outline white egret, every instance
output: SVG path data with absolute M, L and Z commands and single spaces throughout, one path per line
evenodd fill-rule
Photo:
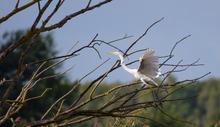
M 143 56 L 139 59 L 140 61 L 140 65 L 138 69 L 131 69 L 129 68 L 125 65 L 123 56 L 118 52 L 108 52 L 108 54 L 111 54 L 116 55 L 120 58 L 121 62 L 120 63 L 123 68 L 128 72 L 134 76 L 134 77 L 138 79 L 146 85 L 149 84 L 153 85 L 158 86 L 156 82 L 155 82 L 152 80 L 158 77 L 159 77 L 160 73 L 159 65 L 158 56 L 155 55 L 153 50 L 148 48 Z

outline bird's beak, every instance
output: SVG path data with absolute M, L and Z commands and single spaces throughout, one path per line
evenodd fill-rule
M 107 54 L 111 54 L 115 55 L 115 52 L 107 52 Z

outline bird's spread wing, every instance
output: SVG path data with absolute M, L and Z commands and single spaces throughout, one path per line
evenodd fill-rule
M 151 49 L 147 49 L 145 53 L 140 59 L 140 67 L 138 68 L 138 72 L 140 72 L 140 73 L 145 75 L 150 78 L 157 78 L 159 75 L 160 74 L 159 69 L 159 65 L 158 56 L 156 56 L 154 55 L 154 51 Z

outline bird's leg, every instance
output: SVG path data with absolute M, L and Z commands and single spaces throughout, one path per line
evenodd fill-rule
M 149 79 L 151 83 L 153 83 L 156 87 L 157 85 L 157 90 L 153 90 L 152 92 L 154 93 L 152 93 L 156 98 L 159 103 L 159 105 L 162 109 L 162 103 L 159 98 L 158 93 L 159 93 L 159 89 L 160 85 L 158 88 L 158 84 L 155 82 L 153 81 L 155 80 Z M 157 105 L 156 103 L 157 107 L 159 106 Z
M 156 99 L 158 103 L 159 101 L 159 104 L 162 108 L 162 103 L 161 103 L 158 95 L 155 89 L 154 91 L 152 88 L 152 86 L 149 86 L 150 90 L 151 88 L 153 98 L 157 98 Z M 152 83 L 156 86 L 158 86 L 156 82 L 155 82 L 151 79 L 150 78 L 145 80 L 145 79 L 142 78 L 140 79 L 144 84 L 145 85 L 149 84 L 152 85 L 152 84 L 149 83 Z M 158 104 L 156 103 L 155 102 L 156 106 L 157 108 L 158 106 Z
M 153 85 L 148 82 L 150 81 L 146 81 L 146 80 L 142 78 L 140 79 L 143 84 L 150 88 L 153 93 L 154 93 L 154 90 L 152 89 L 153 87 L 151 86 Z M 151 85 L 149 87 L 148 83 L 149 84 Z
M 158 84 L 151 79 L 150 80 L 151 83 L 152 81 L 153 85 L 158 86 Z
M 159 85 L 150 78 L 147 77 L 139 79 L 145 84 L 149 84 L 154 86 L 158 86 Z

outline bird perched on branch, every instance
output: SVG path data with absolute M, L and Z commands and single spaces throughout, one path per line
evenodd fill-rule
M 134 76 L 134 77 L 138 79 L 146 85 L 149 84 L 153 85 L 158 86 L 156 82 L 153 81 L 153 79 L 158 78 L 161 73 L 160 74 L 159 63 L 158 56 L 155 55 L 153 50 L 148 48 L 145 53 L 140 59 L 140 65 L 138 69 L 131 69 L 129 68 L 125 65 L 123 56 L 118 52 L 108 52 L 108 54 L 111 54 L 116 55 L 120 58 L 121 62 L 120 63 L 123 68 L 128 72 Z

